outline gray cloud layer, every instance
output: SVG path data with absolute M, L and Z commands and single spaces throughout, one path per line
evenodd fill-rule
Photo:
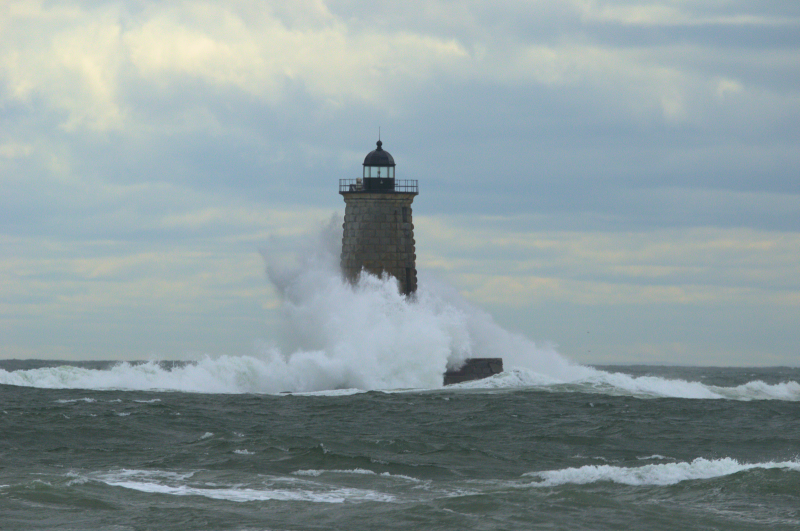
M 7 355 L 84 356 L 76 345 L 92 345 L 93 327 L 71 318 L 72 340 L 55 324 L 50 344 L 33 339 L 69 307 L 96 313 L 131 337 L 124 350 L 112 340 L 84 355 L 107 358 L 108 352 L 177 354 L 174 349 L 223 352 L 261 336 L 257 314 L 275 303 L 251 257 L 270 232 L 292 237 L 341 207 L 335 182 L 355 175 L 380 126 L 401 177 L 420 179 L 422 192 L 415 209 L 430 221 L 420 224 L 420 260 L 513 326 L 561 344 L 568 354 L 591 360 L 702 361 L 703 327 L 716 346 L 708 361 L 746 364 L 756 350 L 784 363 L 796 363 L 798 331 L 774 326 L 776 315 L 800 317 L 795 269 L 800 228 L 800 7 L 786 2 L 581 1 L 407 2 L 306 1 L 302 2 L 10 1 L 0 17 L 0 223 L 3 294 L 2 327 Z M 141 342 L 132 331 L 142 303 L 174 331 L 180 306 L 167 296 L 143 302 L 136 294 L 160 284 L 166 294 L 185 295 L 183 281 L 215 268 L 218 275 L 238 278 L 230 282 L 205 281 L 192 327 L 213 322 L 212 299 L 234 305 L 251 293 L 237 343 L 228 335 Z M 725 339 L 735 321 L 700 317 L 696 328 L 676 327 L 675 340 L 649 344 L 626 328 L 624 315 L 705 315 L 720 305 L 737 315 L 751 314 L 776 344 L 755 350 L 758 340 Z M 611 335 L 588 354 L 584 340 L 572 342 L 555 316 L 548 330 L 539 325 L 544 307 L 559 308 L 588 320 L 607 314 L 604 304 L 620 313 Z M 654 318 L 642 328 L 665 338 L 672 318 Z M 520 285 L 523 299 L 502 300 L 503 287 Z M 652 256 L 634 241 L 666 246 L 670 251 Z M 229 264 L 205 262 L 221 252 L 242 258 Z M 731 241 L 730 255 L 713 250 Z M 536 242 L 573 242 L 564 248 Z

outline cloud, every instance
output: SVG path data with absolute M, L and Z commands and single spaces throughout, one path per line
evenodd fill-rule
M 82 340 L 108 324 L 138 346 L 134 322 L 171 345 L 195 345 L 181 318 L 209 332 L 209 344 L 223 345 L 237 329 L 250 339 L 259 332 L 252 319 L 275 301 L 258 282 L 261 266 L 247 274 L 250 257 L 273 233 L 280 244 L 309 230 L 310 223 L 343 208 L 336 180 L 356 176 L 379 128 L 403 178 L 420 179 L 421 195 L 414 201 L 420 268 L 449 278 L 466 294 L 509 322 L 559 342 L 571 320 L 602 320 L 630 342 L 605 340 L 632 356 L 657 344 L 660 352 L 688 352 L 703 339 L 681 316 L 688 310 L 710 330 L 721 330 L 750 312 L 763 316 L 752 323 L 772 332 L 781 353 L 798 337 L 783 320 L 797 316 L 796 270 L 800 152 L 798 65 L 800 10 L 791 2 L 627 0 L 498 1 L 494 2 L 313 0 L 296 2 L 79 0 L 56 2 L 8 0 L 0 14 L 0 233 L 5 334 L 15 333 L 14 352 L 42 352 L 29 345 L 41 332 L 33 322 L 54 323 L 54 337 L 79 339 L 68 311 L 88 317 Z M 247 324 L 226 333 L 211 317 L 216 302 Z M 743 334 L 737 340 L 753 352 L 764 352 Z M 730 339 L 712 352 L 739 352 Z M 685 341 L 667 336 L 670 325 L 685 335 Z M 48 348 L 62 353 L 56 338 Z
M 569 2 L 580 13 L 583 19 L 589 21 L 611 22 L 640 26 L 711 25 L 781 26 L 798 23 L 797 10 L 779 4 L 753 3 L 746 0 L 734 0 L 721 3 L 713 0 L 702 0 L 689 3 L 669 0 L 656 0 L 652 1 L 632 0 L 609 1 L 595 0 L 573 0 Z
M 795 281 L 796 258 L 800 255 L 800 238 L 799 234 L 745 229 L 664 229 L 655 231 L 587 233 L 537 231 L 520 227 L 526 221 L 518 219 L 458 217 L 454 219 L 418 217 L 415 221 L 421 266 L 444 275 L 459 285 L 467 297 L 482 304 L 502 304 L 520 307 L 566 302 L 585 305 L 647 304 L 770 304 L 795 309 L 800 291 Z
M 12 159 L 28 157 L 33 152 L 33 148 L 31 145 L 17 142 L 7 142 L 9 143 L 0 144 L 0 158 Z
M 90 17 L 76 9 L 57 7 L 45 9 L 43 3 L 12 2 L 0 25 L 9 32 L 2 42 L 3 60 L 0 60 L 0 71 L 5 79 L 7 98 L 29 102 L 43 97 L 49 107 L 67 115 L 61 126 L 68 130 L 84 127 L 95 130 L 120 129 L 124 115 L 118 96 L 118 79 L 121 67 L 120 28 L 116 22 L 113 11 L 107 9 Z
M 588 30 L 598 23 L 619 22 L 640 27 L 654 24 L 667 27 L 696 23 L 699 16 L 673 4 L 610 5 L 593 2 L 564 2 L 565 9 L 581 14 L 573 19 L 561 14 L 561 38 L 542 42 L 514 27 L 507 35 L 480 24 L 481 7 L 432 6 L 422 10 L 423 20 L 401 19 L 406 25 L 392 26 L 390 17 L 376 25 L 356 22 L 321 2 L 302 2 L 292 9 L 257 8 L 249 1 L 222 3 L 206 1 L 174 3 L 148 2 L 145 8 L 133 13 L 121 3 L 79 8 L 48 7 L 22 8 L 25 3 L 13 2 L 3 26 L 9 28 L 33 27 L 34 32 L 15 30 L 5 41 L 3 65 L 8 98 L 26 101 L 41 97 L 49 107 L 66 115 L 60 125 L 70 130 L 81 127 L 97 130 L 117 130 L 141 112 L 134 104 L 131 88 L 156 93 L 189 90 L 192 82 L 201 82 L 210 87 L 234 88 L 271 106 L 283 105 L 297 87 L 319 103 L 334 109 L 355 101 L 396 113 L 410 91 L 425 91 L 432 80 L 444 76 L 466 83 L 493 81 L 502 85 L 539 84 L 548 87 L 587 85 L 602 94 L 602 100 L 639 119 L 647 119 L 654 110 L 667 122 L 698 121 L 709 101 L 722 106 L 720 95 L 746 92 L 750 82 L 720 71 L 711 75 L 691 67 L 690 59 L 707 56 L 709 47 L 686 45 L 680 40 L 665 47 L 621 47 L 612 42 L 594 42 Z M 463 22 L 460 32 L 451 35 L 428 24 L 452 9 Z M 765 26 L 770 23 L 746 18 L 727 22 L 725 17 L 711 17 L 716 24 Z M 527 17 L 552 10 L 537 2 L 525 8 L 508 4 Z M 800 24 L 797 20 L 782 18 L 783 24 Z
M 29 102 L 40 97 L 47 106 L 67 116 L 61 124 L 65 129 L 119 130 L 136 111 L 125 88 L 129 81 L 150 91 L 178 91 L 193 79 L 211 86 L 233 87 L 270 105 L 281 105 L 296 84 L 319 102 L 337 107 L 352 99 L 386 108 L 392 98 L 381 97 L 387 92 L 401 94 L 406 85 L 424 82 L 436 71 L 448 69 L 451 61 L 466 57 L 467 53 L 454 39 L 443 39 L 398 28 L 387 32 L 371 28 L 354 31 L 319 2 L 304 2 L 297 8 L 276 13 L 269 8 L 256 10 L 249 1 L 222 4 L 217 2 L 151 3 L 139 14 L 127 14 L 120 1 L 109 6 L 66 9 L 44 7 L 41 3 L 30 9 L 14 1 L 2 25 L 7 28 L 34 27 L 33 33 L 18 29 L 2 42 L 5 59 L 0 65 L 4 74 L 7 99 Z
M 3 355 L 63 359 L 139 359 L 152 355 L 176 358 L 188 351 L 211 353 L 251 353 L 254 339 L 265 333 L 267 318 L 263 308 L 275 305 L 275 297 L 264 282 L 262 262 L 254 246 L 233 252 L 217 246 L 199 245 L 158 245 L 152 242 L 138 246 L 122 245 L 118 242 L 43 242 L 38 239 L 23 238 L 2 242 L 9 254 L 0 258 L 0 280 L 3 286 L 3 299 L 0 303 L 0 331 L 3 336 Z

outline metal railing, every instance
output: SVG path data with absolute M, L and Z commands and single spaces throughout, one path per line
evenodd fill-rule
M 339 179 L 339 193 L 356 193 L 360 192 L 387 193 L 409 193 L 418 194 L 418 180 L 403 180 L 383 178 L 368 178 L 364 179 Z

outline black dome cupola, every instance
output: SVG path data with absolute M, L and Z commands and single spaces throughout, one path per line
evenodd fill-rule
M 382 148 L 382 141 L 378 140 L 376 144 L 377 148 L 366 155 L 363 164 L 363 178 L 384 178 L 394 179 L 395 175 L 395 163 L 391 154 Z

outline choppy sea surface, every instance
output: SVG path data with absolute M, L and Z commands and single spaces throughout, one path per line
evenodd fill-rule
M 494 529 L 727 529 L 800 529 L 800 368 L 587 367 L 571 380 L 544 379 L 529 369 L 515 368 L 487 380 L 446 387 L 363 390 L 349 388 L 287 393 L 259 387 L 252 377 L 255 361 L 226 358 L 177 363 L 0 361 L 0 530 L 107 530 Z
M 491 316 L 462 298 L 456 290 L 421 272 L 419 288 L 411 298 L 400 294 L 395 279 L 363 273 L 354 284 L 344 280 L 339 269 L 340 220 L 333 219 L 318 237 L 286 256 L 283 248 L 264 250 L 267 275 L 281 301 L 278 326 L 250 355 L 196 356 L 177 362 L 102 362 L 0 361 L 0 530 L 382 530 L 386 529 L 487 530 L 542 529 L 585 530 L 800 529 L 800 368 L 589 367 L 575 363 L 548 344 L 538 344 L 495 323 Z M 506 372 L 484 380 L 442 388 L 442 374 L 469 357 L 503 357 Z

